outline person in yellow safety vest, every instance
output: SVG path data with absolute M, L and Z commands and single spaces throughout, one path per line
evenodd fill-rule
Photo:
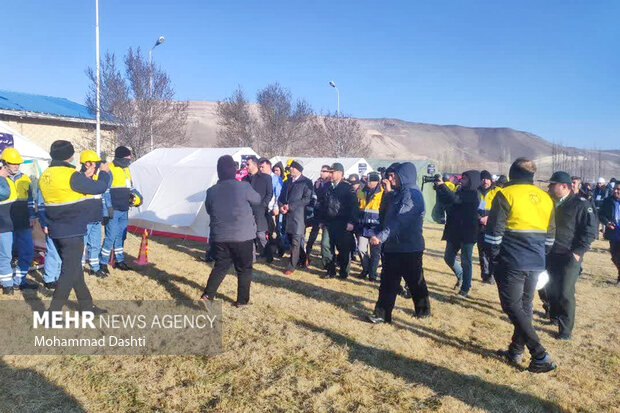
M 457 186 L 450 180 L 450 176 L 448 174 L 444 174 L 443 180 L 444 184 L 450 191 L 455 192 L 457 188 Z
M 286 163 L 286 165 L 283 178 L 283 182 L 285 182 L 287 181 L 290 174 L 290 167 L 291 163 L 295 160 L 293 158 L 289 158 Z
M 105 235 L 100 255 L 100 268 L 97 275 L 101 277 L 108 275 L 109 273 L 107 266 L 109 262 L 112 249 L 115 255 L 115 268 L 125 271 L 132 269 L 124 262 L 124 241 L 128 223 L 128 211 L 130 207 L 136 207 L 142 205 L 142 196 L 133 186 L 129 167 L 131 160 L 131 153 L 130 149 L 124 146 L 118 146 L 115 151 L 115 157 L 113 161 L 110 165 L 110 171 L 112 175 L 112 180 L 110 188 L 104 197 L 108 206 L 109 220 L 105 227 Z M 106 201 L 109 195 L 109 202 Z
M 362 271 L 359 278 L 364 279 L 367 277 L 372 281 L 377 281 L 377 270 L 381 253 L 381 244 L 374 245 L 370 243 L 370 240 L 377 230 L 380 225 L 380 219 L 379 212 L 384 192 L 383 188 L 380 183 L 381 177 L 377 172 L 372 172 L 368 174 L 368 179 L 365 186 L 356 192 L 359 205 L 359 215 L 357 228 L 358 238 L 358 250 L 362 267 Z
M 48 235 L 52 238 L 61 260 L 61 272 L 50 304 L 49 311 L 60 311 L 66 303 L 71 291 L 75 290 L 80 310 L 91 311 L 98 315 L 106 311 L 93 305 L 92 297 L 84 279 L 84 273 L 81 266 L 84 244 L 84 237 L 87 232 L 87 225 L 90 219 L 90 212 L 94 200 L 88 195 L 98 195 L 104 193 L 108 187 L 110 179 L 109 169 L 106 164 L 101 164 L 98 180 L 90 179 L 95 172 L 94 165 L 83 173 L 79 173 L 72 164 L 74 152 L 73 146 L 69 141 L 59 140 L 52 143 L 50 153 L 52 160 L 49 167 L 43 172 L 39 180 L 39 186 L 45 205 L 45 214 L 47 222 Z
M 15 286 L 21 290 L 30 289 L 36 289 L 37 285 L 26 281 L 25 278 L 32 263 L 34 251 L 32 235 L 32 227 L 34 220 L 34 203 L 30 186 L 31 182 L 30 178 L 18 170 L 23 161 L 18 151 L 12 147 L 6 147 L 0 157 L 2 168 L 0 173 L 2 185 L 0 189 L 0 240 L 0 281 L 2 285 L 4 294 L 13 295 Z M 17 250 L 18 258 L 17 266 L 13 270 L 11 265 L 13 246 Z
M 481 170 L 481 185 L 479 189 L 480 197 L 480 201 L 478 209 L 479 221 L 481 226 L 477 241 L 478 247 L 482 283 L 494 284 L 492 264 L 488 251 L 484 246 L 484 235 L 487 222 L 492 203 L 495 196 L 500 189 L 499 187 L 493 185 L 491 173 L 486 170 Z
M 549 194 L 533 184 L 536 167 L 534 161 L 524 158 L 518 158 L 511 166 L 509 174 L 510 181 L 494 198 L 487 223 L 485 242 L 495 265 L 494 274 L 497 284 L 502 308 L 514 326 L 514 332 L 509 349 L 497 352 L 510 363 L 514 365 L 520 365 L 525 347 L 531 352 L 530 371 L 540 373 L 555 369 L 556 365 L 544 348 L 532 324 L 533 300 L 538 281 L 539 274 L 545 271 L 546 255 L 554 244 L 555 234 L 554 203 Z
M 103 197 L 100 195 L 91 195 L 92 203 L 91 214 L 87 228 L 87 233 L 84 239 L 85 251 L 82 261 L 83 268 L 86 263 L 86 258 L 88 258 L 89 270 L 89 274 L 104 277 L 108 275 L 100 272 L 99 257 L 101 249 L 101 223 L 108 215 L 107 205 L 106 201 L 107 197 Z M 95 168 L 95 172 L 91 179 L 98 180 L 97 170 L 101 162 L 101 159 L 94 150 L 84 150 L 80 155 L 81 173 L 84 173 L 92 168 Z

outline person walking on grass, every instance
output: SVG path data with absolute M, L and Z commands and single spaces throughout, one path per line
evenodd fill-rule
M 616 181 L 613 189 L 612 196 L 605 199 L 600 209 L 599 218 L 602 224 L 605 228 L 604 237 L 609 241 L 612 260 L 618 271 L 617 285 L 620 285 L 620 181 Z
M 552 199 L 547 193 L 533 184 L 536 167 L 534 161 L 524 158 L 518 158 L 512 165 L 509 172 L 510 181 L 494 198 L 487 225 L 485 236 L 485 243 L 494 262 L 495 276 L 502 308 L 515 328 L 508 350 L 499 350 L 498 354 L 514 365 L 520 365 L 525 346 L 532 355 L 528 370 L 538 373 L 554 370 L 557 366 L 541 343 L 532 323 L 533 307 L 532 303 L 538 280 L 539 274 L 545 270 L 545 255 L 554 243 L 555 237 L 554 206 Z
M 230 267 L 234 265 L 238 277 L 237 300 L 233 303 L 236 307 L 247 305 L 250 299 L 250 290 L 253 267 L 253 244 L 256 237 L 256 225 L 253 208 L 261 203 L 261 197 L 248 182 L 235 180 L 236 168 L 233 158 L 228 154 L 219 158 L 217 164 L 218 182 L 207 190 L 205 207 L 210 219 L 210 241 L 214 243 L 215 255 L 215 262 L 201 298 L 203 300 L 214 300 L 216 294 L 219 287 Z
M 373 314 L 368 316 L 368 320 L 373 323 L 390 323 L 392 319 L 392 312 L 400 285 L 401 277 L 405 279 L 411 291 L 416 317 L 421 318 L 430 317 L 431 309 L 428 291 L 423 272 L 423 252 L 425 247 L 423 233 L 423 221 L 425 213 L 425 206 L 422 194 L 416 185 L 417 173 L 415 166 L 410 161 L 395 166 L 394 188 L 389 197 L 383 225 L 375 233 L 371 238 L 370 243 L 376 246 L 383 242 L 383 268 L 378 299 Z

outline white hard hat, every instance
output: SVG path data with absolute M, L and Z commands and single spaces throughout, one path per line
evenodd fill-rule
M 493 181 L 497 181 L 499 178 L 499 176 L 495 174 L 493 176 L 492 174 L 492 179 Z
M 605 180 L 603 177 L 599 177 L 598 179 L 598 183 L 601 184 L 605 184 L 606 181 Z

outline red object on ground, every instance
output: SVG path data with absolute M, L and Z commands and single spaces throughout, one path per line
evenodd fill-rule
M 145 229 L 143 232 L 140 247 L 139 254 L 137 260 L 132 261 L 134 264 L 140 266 L 148 265 L 149 264 L 148 259 L 148 231 Z
M 170 232 L 153 230 L 148 230 L 151 237 L 152 236 L 160 236 L 195 241 L 207 243 L 209 238 L 198 236 L 193 235 L 179 234 Z M 139 234 L 143 232 L 147 228 L 132 225 L 128 226 L 128 231 L 134 233 Z

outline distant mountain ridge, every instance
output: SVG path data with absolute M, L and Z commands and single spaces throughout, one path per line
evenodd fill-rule
M 467 127 L 456 125 L 439 125 L 420 123 L 387 118 L 371 119 L 361 118 L 359 122 L 366 133 L 371 145 L 371 153 L 366 157 L 373 158 L 404 159 L 418 159 L 429 158 L 445 164 L 480 166 L 505 164 L 520 156 L 539 159 L 544 163 L 551 159 L 554 144 L 534 134 L 505 127 L 498 128 L 482 127 Z M 188 124 L 189 145 L 206 147 L 215 145 L 217 140 L 217 129 L 216 102 L 208 101 L 189 101 Z M 605 165 L 605 169 L 620 175 L 620 150 L 602 151 L 601 157 Z M 567 148 L 577 156 L 584 151 L 576 148 Z

